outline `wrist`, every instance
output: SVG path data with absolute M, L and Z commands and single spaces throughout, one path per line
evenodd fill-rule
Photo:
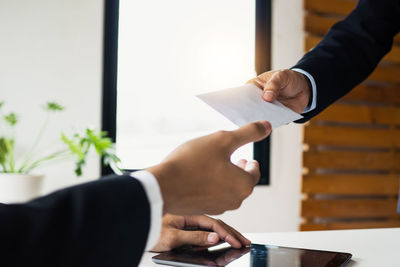
M 302 113 L 310 112 L 316 108 L 316 96 L 317 98 L 316 84 L 314 79 L 312 75 L 308 72 L 307 71 L 300 68 L 293 68 L 290 70 L 292 70 L 300 74 L 302 74 L 302 78 L 304 79 L 303 86 L 304 84 L 303 92 L 304 90 L 304 98 L 306 98 L 305 105 L 303 110 Z
M 290 70 L 294 75 L 293 84 L 296 86 L 298 91 L 296 96 L 298 103 L 299 110 L 298 111 L 300 114 L 310 106 L 311 106 L 312 100 L 311 96 L 312 88 L 310 81 L 307 76 L 303 73 L 296 69 L 292 69 Z
M 171 205 L 171 197 L 173 197 L 173 194 L 171 194 L 171 188 L 172 182 L 170 178 L 169 171 L 170 168 L 168 163 L 161 163 L 159 164 L 148 168 L 145 170 L 153 174 L 156 179 L 160 189 L 163 200 L 164 205 L 163 206 L 163 214 L 169 212 Z
M 163 174 L 161 164 L 160 164 L 144 169 L 147 171 L 151 173 L 156 178 L 158 185 L 159 183 L 160 189 L 162 189 L 162 185 L 161 183 Z
M 312 87 L 311 82 L 306 75 L 302 74 L 301 75 L 302 77 L 304 82 L 303 83 L 305 93 L 306 97 L 308 100 L 307 105 L 303 108 L 305 109 L 309 109 L 311 107 L 312 103 Z

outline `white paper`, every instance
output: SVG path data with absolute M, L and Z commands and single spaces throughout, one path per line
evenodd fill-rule
M 266 120 L 270 122 L 273 129 L 302 118 L 302 116 L 288 108 L 276 100 L 272 103 L 267 102 L 262 99 L 262 90 L 253 84 L 248 84 L 242 86 L 203 94 L 196 96 L 219 112 L 239 127 L 248 123 L 260 120 Z

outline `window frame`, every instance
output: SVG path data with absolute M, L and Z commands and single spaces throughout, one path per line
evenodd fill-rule
M 118 62 L 118 38 L 119 16 L 119 0 L 105 0 L 104 9 L 104 29 L 103 52 L 103 69 L 102 92 L 102 130 L 107 132 L 112 141 L 116 142 L 117 114 L 117 84 Z M 256 0 L 255 11 L 256 13 L 255 68 L 257 75 L 271 69 L 271 35 L 272 11 L 271 0 Z M 261 177 L 258 184 L 266 185 L 270 185 L 270 152 L 271 136 L 259 142 L 254 143 L 253 152 L 253 157 L 260 163 Z M 108 167 L 101 164 L 101 174 L 106 175 L 111 174 L 112 170 Z M 129 172 L 134 170 L 125 170 Z

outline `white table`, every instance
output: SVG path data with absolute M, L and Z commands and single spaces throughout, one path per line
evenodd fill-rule
M 385 266 L 383 267 L 395 266 L 400 267 L 400 228 L 389 228 L 385 229 L 352 230 L 330 231 L 294 232 L 272 233 L 253 233 L 244 235 L 254 243 L 282 246 L 335 251 L 352 253 L 353 257 L 348 266 L 365 267 L 374 267 Z M 152 263 L 151 258 L 156 253 L 144 253 L 140 266 L 146 267 L 163 266 Z

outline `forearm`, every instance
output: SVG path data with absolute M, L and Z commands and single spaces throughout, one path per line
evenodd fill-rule
M 361 0 L 355 10 L 344 20 L 334 25 L 328 33 L 320 43 L 303 57 L 294 67 L 305 70 L 313 76 L 315 80 L 317 89 L 317 106 L 315 110 L 306 114 L 304 122 L 320 112 L 329 105 L 344 95 L 369 76 L 375 68 L 384 55 L 390 51 L 395 34 L 397 34 L 400 28 L 399 16 L 400 12 L 400 3 L 395 0 L 385 1 L 385 4 L 372 0 Z
M 101 180 L 65 189 L 44 197 L 32 201 L 25 204 L 11 205 L 1 205 L 0 210 L 0 233 L 3 247 L 2 260 L 12 260 L 19 263 L 37 266 L 41 265 L 68 266 L 92 266 L 96 264 L 100 266 L 135 266 L 138 262 L 144 249 L 148 234 L 150 217 L 149 206 L 145 193 L 138 181 L 128 176 L 119 177 Z

